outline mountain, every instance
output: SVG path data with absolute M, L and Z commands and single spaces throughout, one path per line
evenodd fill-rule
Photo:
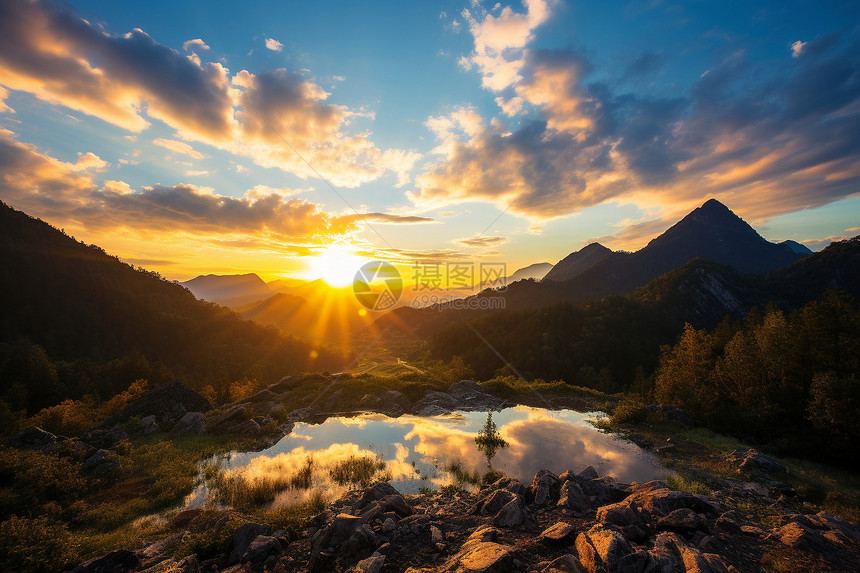
M 572 278 L 591 268 L 613 254 L 611 250 L 598 243 L 592 243 L 583 248 L 579 251 L 575 251 L 557 263 L 544 277 L 547 280 L 564 281 Z
M 516 271 L 506 279 L 506 283 L 509 284 L 522 280 L 529 279 L 542 280 L 546 275 L 553 268 L 552 264 L 545 262 L 540 263 L 536 263 L 520 269 Z
M 273 292 L 288 292 L 292 289 L 306 283 L 304 280 L 292 278 L 282 278 L 266 282 L 266 284 Z
M 508 311 L 539 308 L 559 303 L 583 304 L 613 295 L 627 295 L 696 258 L 705 259 L 726 267 L 739 276 L 756 274 L 763 275 L 802 259 L 804 254 L 794 252 L 789 245 L 779 245 L 767 241 L 742 219 L 716 200 L 709 200 L 635 253 L 615 252 L 597 243 L 589 245 L 560 261 L 540 282 L 522 281 L 512 284 L 503 292 L 485 291 L 469 298 L 476 299 L 460 306 L 471 310 L 440 311 L 439 307 L 431 307 L 427 310 L 399 309 L 380 320 L 378 326 L 395 326 L 401 331 L 421 336 L 444 329 L 453 322 L 484 316 L 502 308 Z M 555 281 L 554 276 L 569 278 Z
M 793 263 L 804 255 L 793 250 L 789 245 L 772 243 L 764 239 L 746 222 L 717 200 L 711 199 L 696 209 L 635 254 L 639 258 L 646 259 L 661 275 L 693 258 L 699 257 L 730 266 L 742 274 L 764 274 Z
M 215 302 L 231 307 L 248 303 L 263 299 L 275 293 L 259 276 L 253 273 L 237 275 L 202 275 L 188 281 L 179 283 L 187 288 L 199 299 Z
M 792 265 L 776 271 L 767 277 L 767 286 L 770 291 L 778 294 L 780 300 L 791 306 L 800 306 L 808 301 L 820 298 L 826 290 L 836 288 L 847 291 L 856 298 L 860 300 L 860 235 L 851 239 L 832 243 L 824 249 L 801 260 Z
M 804 245 L 792 240 L 785 240 L 778 244 L 787 246 L 795 252 L 800 254 L 807 255 L 814 253 L 808 248 Z
M 229 397 L 229 385 L 241 380 L 275 381 L 289 372 L 338 368 L 344 358 L 324 348 L 283 336 L 275 330 L 240 319 L 233 311 L 196 299 L 186 288 L 161 278 L 158 274 L 129 266 L 96 246 L 83 244 L 48 225 L 0 202 L 0 309 L 0 399 L 16 409 L 35 409 L 90 393 L 107 399 L 141 377 L 157 383 L 179 378 L 198 390 L 210 385 L 222 400 Z
M 307 339 L 341 345 L 349 344 L 354 337 L 364 333 L 376 317 L 376 313 L 366 310 L 356 299 L 351 286 L 340 290 L 333 288 L 319 280 L 301 284 L 285 292 L 275 294 L 262 300 L 235 309 L 244 318 L 262 324 L 275 326 L 285 334 L 301 333 L 302 337 Z

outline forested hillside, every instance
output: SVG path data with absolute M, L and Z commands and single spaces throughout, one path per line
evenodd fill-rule
M 294 371 L 335 369 L 344 359 L 326 349 L 281 335 L 277 330 L 245 321 L 226 308 L 197 300 L 188 290 L 144 269 L 131 267 L 96 246 L 82 244 L 49 225 L 0 203 L 0 317 L 0 407 L 32 412 L 63 400 L 90 394 L 103 399 L 123 390 L 140 377 L 156 383 L 179 377 L 199 390 L 209 385 L 217 400 L 228 400 L 231 384 L 254 380 L 271 381 Z

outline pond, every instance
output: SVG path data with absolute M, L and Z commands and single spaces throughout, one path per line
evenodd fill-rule
M 518 406 L 492 413 L 493 435 L 504 447 L 479 449 L 475 437 L 486 434 L 487 412 L 455 412 L 448 415 L 425 418 L 407 415 L 396 418 L 375 414 L 330 418 L 320 424 L 297 423 L 291 433 L 269 448 L 258 452 L 234 452 L 215 461 L 222 477 L 228 477 L 234 483 L 265 483 L 272 493 L 274 506 L 299 503 L 322 491 L 329 501 L 351 490 L 379 479 L 388 479 L 401 493 L 418 493 L 455 484 L 466 489 L 490 469 L 517 478 L 528 484 L 539 469 L 548 469 L 557 474 L 567 470 L 580 471 L 591 464 L 601 476 L 611 475 L 621 482 L 644 481 L 665 476 L 668 472 L 653 455 L 624 439 L 599 431 L 586 421 L 602 414 Z M 199 487 L 185 503 L 190 507 L 210 502 L 210 490 L 217 490 L 211 480 Z

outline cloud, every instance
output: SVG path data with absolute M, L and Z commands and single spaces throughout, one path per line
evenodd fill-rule
M 197 48 L 204 50 L 208 50 L 211 48 L 201 39 L 198 38 L 196 39 L 189 40 L 183 43 L 183 49 L 187 51 L 191 51 Z
M 477 4 L 473 4 L 473 12 L 466 8 L 462 14 L 467 23 L 474 40 L 474 52 L 469 56 L 461 59 L 461 66 L 469 70 L 473 65 L 481 72 L 483 87 L 497 91 L 514 84 L 519 78 L 519 72 L 522 65 L 522 50 L 533 38 L 534 29 L 547 21 L 550 15 L 550 2 L 543 0 L 524 0 L 525 13 L 516 12 L 509 6 L 505 6 L 496 17 L 482 8 Z
M 194 148 L 188 144 L 183 142 L 162 138 L 155 138 L 152 143 L 178 153 L 186 155 L 195 159 L 203 159 L 207 156 L 195 150 Z
M 185 175 L 190 177 L 199 176 L 204 176 L 209 175 L 209 171 L 205 170 L 185 170 Z
M 354 132 L 350 123 L 359 117 L 372 118 L 372 114 L 326 103 L 327 93 L 314 82 L 284 70 L 254 74 L 244 70 L 232 75 L 220 62 L 202 62 L 198 54 L 187 55 L 157 42 L 140 29 L 115 37 L 75 15 L 68 7 L 44 1 L 11 0 L 0 3 L 0 84 L 10 89 L 29 93 L 42 100 L 94 116 L 136 134 L 158 119 L 174 129 L 178 139 L 205 143 L 234 154 L 248 157 L 261 166 L 280 168 L 302 177 L 325 177 L 338 186 L 353 187 L 379 178 L 389 171 L 396 173 L 401 184 L 405 184 L 416 154 L 412 151 L 382 150 L 373 145 L 368 132 Z M 203 48 L 202 39 L 185 41 L 184 49 Z M 277 135 L 265 123 L 277 129 Z
M 793 58 L 799 58 L 807 44 L 801 41 L 796 41 L 791 45 L 792 55 Z
M 100 186 L 92 176 L 101 159 L 92 154 L 81 154 L 76 164 L 63 162 L 42 153 L 34 146 L 19 142 L 11 131 L 0 128 L 0 197 L 13 206 L 65 226 L 74 225 L 95 233 L 122 230 L 141 235 L 157 233 L 167 236 L 174 234 L 211 238 L 220 237 L 231 240 L 252 239 L 261 241 L 303 243 L 327 242 L 359 231 L 363 222 L 408 224 L 432 222 L 430 218 L 380 213 L 348 214 L 330 213 L 311 201 L 289 197 L 297 191 L 259 186 L 249 189 L 242 198 L 216 194 L 213 189 L 189 184 L 169 186 L 155 185 L 136 191 L 125 182 L 110 180 Z
M 102 171 L 111 165 L 110 164 L 91 152 L 84 153 L 78 153 L 78 158 L 73 168 L 78 171 L 90 170 L 95 171 Z
M 5 101 L 9 94 L 7 90 L 0 86 L 0 113 L 15 113 L 12 108 L 8 106 Z
M 485 237 L 479 237 L 459 239 L 455 242 L 472 247 L 488 247 L 504 243 L 508 241 L 508 237 L 494 236 L 489 236 Z
M 282 51 L 283 47 L 282 43 L 274 39 L 270 38 L 265 38 L 265 44 L 266 48 L 272 51 L 278 52 Z
M 572 50 L 540 50 L 527 46 L 532 29 L 521 15 L 517 29 L 498 45 L 513 46 L 518 71 L 503 82 L 487 83 L 487 71 L 481 68 L 484 86 L 501 94 L 496 100 L 503 115 L 523 114 L 512 127 L 497 117 L 485 118 L 467 106 L 428 119 L 425 124 L 437 138 L 436 159 L 424 165 L 407 195 L 420 208 L 435 208 L 468 201 L 487 201 L 538 222 L 612 200 L 658 209 L 661 219 L 699 204 L 704 195 L 718 198 L 752 222 L 856 195 L 860 189 L 860 86 L 853 71 L 860 68 L 860 40 L 856 31 L 806 41 L 802 58 L 793 61 L 753 62 L 739 52 L 714 65 L 687 93 L 672 97 L 649 97 L 617 91 L 604 82 L 592 80 L 593 66 L 587 58 Z M 474 57 L 493 40 L 483 40 L 483 20 L 476 19 L 471 29 L 477 46 Z

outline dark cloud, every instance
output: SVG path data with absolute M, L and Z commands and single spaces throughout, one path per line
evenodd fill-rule
M 654 52 L 647 52 L 642 54 L 635 60 L 628 65 L 622 75 L 622 80 L 641 78 L 639 77 L 652 75 L 662 68 L 665 63 L 665 57 L 663 54 Z
M 464 136 L 445 134 L 441 148 L 445 155 L 416 178 L 417 189 L 409 194 L 415 201 L 433 204 L 481 199 L 508 205 L 513 212 L 540 218 L 551 218 L 611 199 L 645 201 L 645 205 L 689 206 L 708 194 L 724 200 L 745 217 L 757 220 L 830 202 L 860 192 L 860 45 L 857 32 L 810 40 L 796 59 L 787 52 L 781 61 L 752 62 L 738 52 L 707 71 L 687 95 L 670 98 L 649 98 L 612 89 L 604 83 L 587 81 L 591 66 L 582 56 L 570 51 L 527 50 L 519 80 L 504 89 L 529 103 L 537 118 L 524 120 L 512 131 L 496 121 Z
M 505 242 L 509 239 L 505 237 L 497 236 L 489 236 L 487 237 L 478 237 L 462 239 L 457 240 L 456 242 L 467 246 L 476 247 L 487 247 L 497 245 Z

